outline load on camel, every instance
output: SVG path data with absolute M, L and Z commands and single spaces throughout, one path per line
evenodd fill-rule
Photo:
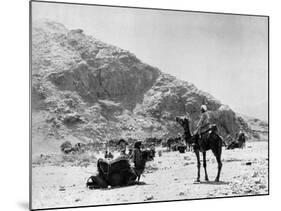
M 116 142 L 116 146 L 115 148 L 120 152 L 120 156 L 129 156 L 130 158 L 133 156 L 133 152 L 135 148 L 133 145 L 129 144 L 129 138 L 127 142 L 124 138 L 120 139 Z M 159 141 L 159 139 L 153 138 L 147 138 L 141 145 L 143 149 L 141 150 L 147 152 L 148 156 L 147 160 L 150 161 L 154 160 L 155 154 L 156 154 L 155 147 L 155 140 L 158 141 Z M 114 159 L 112 153 L 107 150 L 106 149 L 104 158 Z M 136 143 L 139 141 L 135 140 L 135 144 Z M 149 141 L 152 140 L 151 142 Z
M 180 153 L 184 153 L 187 149 L 187 148 L 184 143 L 184 139 L 181 135 L 177 135 L 179 136 L 173 137 L 168 138 L 166 142 L 162 144 L 163 147 L 167 147 L 167 149 L 169 152 L 172 151 L 179 151 Z
M 65 142 L 61 144 L 60 148 L 62 152 L 66 154 L 73 153 L 73 154 L 79 152 L 84 152 L 86 149 L 86 144 L 82 143 L 76 143 L 73 147 L 71 143 L 72 142 L 66 141 Z
M 86 186 L 91 189 L 106 188 L 109 186 L 113 187 L 120 186 L 126 186 L 135 184 L 139 181 L 142 174 L 145 168 L 145 165 L 149 158 L 149 155 L 147 151 L 141 151 L 141 142 L 136 142 L 135 145 L 134 151 L 132 155 L 133 162 L 135 167 L 131 167 L 128 156 L 121 156 L 113 160 L 108 160 L 100 158 L 97 162 L 97 168 L 98 172 L 97 175 L 91 176 L 87 181 Z
M 237 137 L 233 140 L 230 136 L 229 139 L 231 140 L 228 140 L 228 143 L 226 147 L 227 150 L 232 149 L 238 148 L 242 148 L 244 147 L 246 142 L 246 138 L 245 134 L 241 131 L 235 136 Z

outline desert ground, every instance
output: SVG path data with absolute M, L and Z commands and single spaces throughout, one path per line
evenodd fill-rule
M 83 158 L 80 163 L 64 157 L 64 162 L 57 159 L 56 163 L 52 158 L 52 155 L 46 156 L 41 155 L 39 159 L 33 161 L 32 174 L 32 207 L 35 209 L 43 208 L 96 205 L 159 201 L 204 198 L 225 197 L 247 195 L 268 194 L 268 141 L 261 141 L 259 142 L 247 142 L 245 149 L 223 150 L 222 156 L 223 166 L 221 176 L 221 181 L 218 183 L 213 182 L 217 172 L 217 164 L 211 151 L 207 153 L 207 165 L 210 182 L 204 182 L 204 171 L 201 167 L 201 183 L 195 182 L 197 169 L 196 164 L 196 158 L 194 153 L 189 151 L 183 154 L 176 152 L 168 152 L 161 148 L 157 148 L 156 156 L 154 160 L 147 163 L 145 172 L 141 178 L 140 184 L 133 186 L 91 190 L 86 188 L 85 184 L 87 179 L 96 172 L 96 159 L 89 159 Z

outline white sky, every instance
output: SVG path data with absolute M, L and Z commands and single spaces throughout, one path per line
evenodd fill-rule
M 143 61 L 181 79 L 194 83 L 198 88 L 208 92 L 225 104 L 229 105 L 235 110 L 250 114 L 251 107 L 263 105 L 263 111 L 267 113 L 266 103 L 268 96 L 267 42 L 268 38 L 267 31 L 267 18 L 261 17 L 229 15 L 183 12 L 121 8 L 60 4 L 33 2 L 32 9 L 32 16 L 34 20 L 41 18 L 47 18 L 61 23 L 70 29 L 82 28 L 86 33 L 102 41 L 130 51 Z

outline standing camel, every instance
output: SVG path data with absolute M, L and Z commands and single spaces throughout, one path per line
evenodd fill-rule
M 206 155 L 206 151 L 211 150 L 215 156 L 218 164 L 218 170 L 217 175 L 215 181 L 219 182 L 220 175 L 222 166 L 221 157 L 222 147 L 223 141 L 219 135 L 216 132 L 217 129 L 215 125 L 205 132 L 200 134 L 201 138 L 199 138 L 199 134 L 192 136 L 190 130 L 189 124 L 189 120 L 188 118 L 184 118 L 176 117 L 176 122 L 178 122 L 184 129 L 184 136 L 186 144 L 191 145 L 196 155 L 197 161 L 197 167 L 198 171 L 197 176 L 197 182 L 200 182 L 200 165 L 201 167 L 200 158 L 200 152 L 202 152 L 203 158 L 203 165 L 205 173 L 205 181 L 209 181 L 207 172 Z

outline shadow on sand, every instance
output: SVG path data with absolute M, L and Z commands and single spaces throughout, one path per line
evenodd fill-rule
M 104 190 L 104 191 L 108 190 L 119 189 L 133 186 L 137 186 L 148 185 L 150 185 L 144 182 L 136 182 L 134 183 L 129 185 L 123 186 L 116 186 L 109 188 L 100 189 L 100 190 Z
M 213 181 L 202 181 L 198 182 L 196 181 L 192 184 L 204 184 L 219 185 L 228 185 L 229 183 L 230 182 L 220 181 L 219 182 Z

